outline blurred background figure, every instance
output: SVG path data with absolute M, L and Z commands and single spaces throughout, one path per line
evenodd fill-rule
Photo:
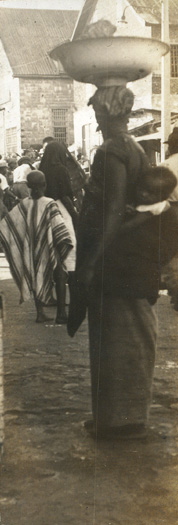
M 175 188 L 169 198 L 170 201 L 178 201 L 178 127 L 175 127 L 172 132 L 169 136 L 167 141 L 166 142 L 168 145 L 167 159 L 162 163 L 161 162 L 161 166 L 166 167 L 173 172 L 176 177 L 177 181 L 177 184 Z
M 42 145 L 43 152 L 44 152 L 47 145 L 51 142 L 55 142 L 55 138 L 50 136 L 46 137 L 43 139 L 43 147 Z
M 27 176 L 33 169 L 32 163 L 30 158 L 24 156 L 19 159 L 18 163 L 18 167 L 14 170 L 13 175 L 13 184 L 12 188 L 13 192 L 18 198 L 19 199 L 23 199 L 26 197 L 30 196 L 30 190 L 27 184 Z
M 84 171 L 86 175 L 86 183 L 89 178 L 90 176 L 90 163 L 86 156 L 85 157 L 82 153 L 82 151 L 78 150 L 77 159 L 77 160 Z
M 45 174 L 46 182 L 46 196 L 51 198 L 55 200 L 60 200 L 63 204 L 71 216 L 75 228 L 77 220 L 77 213 L 73 201 L 73 194 L 70 179 L 69 173 L 67 169 L 67 160 L 66 147 L 58 142 L 52 141 L 46 145 L 43 157 L 40 166 L 40 170 Z
M 4 193 L 2 189 L 0 187 L 0 221 L 7 215 L 8 211 L 3 201 L 4 197 Z M 0 253 L 4 252 L 3 251 L 1 246 L 1 242 L 0 244 Z
M 6 161 L 1 159 L 0 162 L 0 188 L 3 192 L 3 202 L 8 211 L 10 211 L 18 202 L 18 198 L 16 197 L 8 183 L 7 176 L 8 178 L 8 165 Z
M 7 175 L 8 165 L 6 161 L 2 159 L 0 159 L 0 188 L 4 191 L 7 187 L 8 189 Z
M 0 222 L 3 219 L 8 212 L 8 211 L 3 201 L 4 194 L 2 189 L 0 187 Z M 0 250 L 1 252 L 1 247 Z
M 17 167 L 17 159 L 15 158 L 10 158 L 8 161 L 7 178 L 8 184 L 10 188 L 13 184 L 13 175 L 14 171 Z
M 40 170 L 45 174 L 46 182 L 46 196 L 51 198 L 57 201 L 58 206 L 64 219 L 64 221 L 69 230 L 74 243 L 75 243 L 75 230 L 77 223 L 78 214 L 74 206 L 72 189 L 69 174 L 66 165 L 67 164 L 66 149 L 62 144 L 51 140 L 46 146 L 40 166 Z M 57 317 L 56 323 L 63 324 L 67 322 L 67 317 L 65 308 L 66 298 L 66 273 L 59 272 L 57 267 L 55 271 L 55 281 L 59 291 L 57 295 L 61 297 L 60 313 Z M 73 251 L 73 261 L 69 261 L 70 265 L 70 271 L 73 272 L 75 268 L 75 254 Z

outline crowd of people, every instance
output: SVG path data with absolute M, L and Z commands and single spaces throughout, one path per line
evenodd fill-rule
M 178 139 L 177 127 L 169 137 L 170 158 L 162 165 L 152 168 L 143 150 L 127 132 L 127 121 L 133 102 L 130 92 L 126 90 L 120 101 L 120 92 L 114 91 L 116 114 L 112 114 L 112 97 L 102 93 L 102 104 L 96 91 L 91 100 L 104 141 L 95 154 L 91 175 L 83 188 L 83 202 L 80 212 L 76 207 L 67 160 L 66 148 L 51 137 L 43 140 L 43 157 L 34 162 L 26 155 L 8 162 L 0 159 L 0 242 L 9 263 L 12 275 L 19 289 L 21 303 L 33 296 L 36 308 L 36 322 L 41 323 L 47 320 L 44 310 L 45 305 L 56 304 L 57 309 L 55 323 L 66 324 L 69 335 L 73 337 L 88 313 L 92 393 L 92 420 L 86 422 L 86 428 L 93 437 L 143 438 L 146 434 L 152 389 L 157 331 L 157 324 L 154 307 L 162 287 L 169 287 L 175 307 L 178 301 L 177 279 L 171 265 L 176 259 L 178 251 Z M 69 286 L 70 296 L 69 312 L 67 316 L 65 302 L 66 282 Z

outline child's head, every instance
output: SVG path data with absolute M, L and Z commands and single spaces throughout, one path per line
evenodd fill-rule
M 14 158 L 10 158 L 8 161 L 8 166 L 11 171 L 15 170 L 17 166 L 17 160 Z
M 175 176 L 168 168 L 161 166 L 156 166 L 158 167 L 149 168 L 145 171 L 143 177 L 139 180 L 137 188 L 136 193 L 137 204 L 152 204 L 166 200 L 173 191 L 177 183 L 177 180 Z
M 46 187 L 46 181 L 44 173 L 38 170 L 32 170 L 27 176 L 27 182 L 28 186 L 31 190 L 31 196 L 33 199 L 37 199 L 44 195 Z

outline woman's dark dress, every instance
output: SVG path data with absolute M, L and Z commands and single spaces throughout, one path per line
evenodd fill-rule
M 129 298 L 123 298 L 117 289 L 118 275 L 116 262 L 113 274 L 113 261 L 116 255 L 116 247 L 119 241 L 119 233 L 109 250 L 103 252 L 103 256 L 97 264 L 89 295 L 87 299 L 89 324 L 90 355 L 92 390 L 92 407 L 94 420 L 98 425 L 110 427 L 117 427 L 127 424 L 138 424 L 146 423 L 151 399 L 152 380 L 155 356 L 155 349 L 157 328 L 155 314 L 147 299 Z M 77 273 L 86 264 L 103 236 L 108 184 L 112 184 L 112 174 L 108 168 L 108 162 L 110 157 L 119 166 L 121 162 L 125 167 L 127 174 L 127 203 L 134 203 L 136 183 L 147 165 L 147 160 L 143 151 L 127 133 L 121 133 L 117 141 L 108 140 L 98 149 L 94 161 L 91 179 L 84 200 L 78 228 L 78 240 Z M 79 286 L 79 294 L 82 303 L 75 304 L 75 313 L 72 307 L 68 325 L 70 336 L 74 334 L 85 314 L 85 299 Z M 112 279 L 113 287 L 110 289 L 110 272 L 112 272 Z M 106 168 L 106 154 L 107 156 L 107 171 Z

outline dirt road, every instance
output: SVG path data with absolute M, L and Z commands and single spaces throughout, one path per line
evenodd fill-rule
M 82 422 L 90 417 L 90 384 L 87 331 L 87 326 L 85 322 L 76 337 L 72 340 L 67 336 L 65 327 L 56 327 L 50 322 L 48 326 L 34 324 L 35 314 L 33 302 L 18 306 L 18 293 L 12 281 L 1 281 L 1 289 L 5 296 L 4 342 L 5 414 L 5 434 L 4 453 L 2 457 L 0 507 L 1 505 L 1 525 L 178 525 L 178 341 L 178 315 L 172 309 L 166 296 L 161 297 L 157 305 L 160 331 L 155 373 L 153 403 L 150 418 L 151 433 L 146 441 L 118 442 L 112 443 L 106 442 L 96 443 L 86 435 Z M 51 307 L 47 312 L 54 318 L 55 312 Z

